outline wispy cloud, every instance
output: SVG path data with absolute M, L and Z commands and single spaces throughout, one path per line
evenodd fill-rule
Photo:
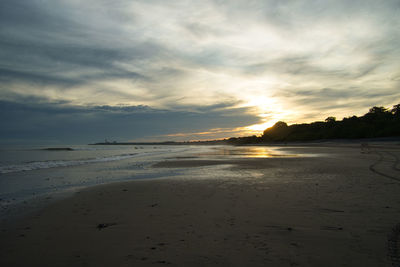
M 187 140 L 205 140 L 216 139 L 227 138 L 227 134 L 233 134 L 231 133 L 239 134 L 243 134 L 243 130 L 242 126 L 237 128 L 216 128 L 210 129 L 206 131 L 194 132 L 182 132 L 170 134 L 162 135 L 162 137 L 184 137 L 186 141 Z

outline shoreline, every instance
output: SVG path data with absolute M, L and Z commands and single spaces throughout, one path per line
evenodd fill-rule
M 194 141 L 176 141 L 154 142 L 106 142 L 92 143 L 87 145 L 94 146 L 101 145 L 105 146 L 112 145 L 122 146 L 139 145 L 158 145 L 162 146 L 166 145 L 174 145 L 178 146 L 183 145 L 206 146 L 222 145 L 243 146 L 271 146 L 292 145 L 296 146 L 298 144 L 308 145 L 330 143 L 340 144 L 357 143 L 367 143 L 369 142 L 374 143 L 378 142 L 383 143 L 395 142 L 399 145 L 400 140 L 400 136 L 390 136 L 388 137 L 382 137 L 360 138 L 340 138 L 322 139 L 290 141 L 270 141 L 255 143 L 231 143 L 226 139 L 216 140 Z
M 356 266 L 390 266 L 392 258 L 388 258 L 388 236 L 400 220 L 400 183 L 370 171 L 369 167 L 373 165 L 381 172 L 398 177 L 397 167 L 400 149 L 383 152 L 385 159 L 379 161 L 377 154 L 360 154 L 360 148 L 344 147 L 321 148 L 313 147 L 306 151 L 326 153 L 323 157 L 264 158 L 228 159 L 222 161 L 223 165 L 206 155 L 201 158 L 179 158 L 164 160 L 153 167 L 166 168 L 179 168 L 190 170 L 185 176 L 111 183 L 86 188 L 68 198 L 56 201 L 7 227 L 3 225 L 0 234 L 0 265 L 5 266 L 152 266 L 156 265 L 187 266 Z M 297 147 L 296 151 L 301 152 L 305 148 Z M 396 260 L 400 255 L 391 255 Z M 396 156 L 390 159 L 390 152 Z

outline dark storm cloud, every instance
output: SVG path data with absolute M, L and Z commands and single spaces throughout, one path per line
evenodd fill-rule
M 44 99 L 31 99 L 31 104 L 18 103 L 14 102 L 0 101 L 0 120 L 2 124 L 0 132 L 0 139 L 2 143 L 22 142 L 28 140 L 32 142 L 40 142 L 44 141 L 58 143 L 87 143 L 101 141 L 105 138 L 122 141 L 140 139 L 146 136 L 148 140 L 158 140 L 158 136 L 165 136 L 160 140 L 170 139 L 164 135 L 177 133 L 177 129 L 184 132 L 203 131 L 212 128 L 238 126 L 249 123 L 256 123 L 260 120 L 252 115 L 248 115 L 245 109 L 224 109 L 220 111 L 214 106 L 207 108 L 203 107 L 201 112 L 184 112 L 155 109 L 145 106 L 99 106 L 87 107 L 73 106 L 63 103 L 36 102 Z

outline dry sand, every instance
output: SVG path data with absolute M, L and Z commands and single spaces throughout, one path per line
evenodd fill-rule
M 380 147 L 371 153 L 360 153 L 360 147 L 328 147 L 296 148 L 296 153 L 311 152 L 324 154 L 318 157 L 278 158 L 241 158 L 225 160 L 221 158 L 179 158 L 156 164 L 156 168 L 194 168 L 205 173 L 201 178 L 186 177 L 110 184 L 84 190 L 67 199 L 56 202 L 10 226 L 2 226 L 0 236 L 0 266 L 236 266 L 393 266 L 398 266 L 399 254 L 399 238 L 397 226 L 400 222 L 400 180 L 399 162 L 400 150 L 398 146 Z M 211 173 L 217 167 L 224 167 L 236 175 L 219 179 Z

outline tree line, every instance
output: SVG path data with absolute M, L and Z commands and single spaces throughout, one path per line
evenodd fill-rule
M 225 140 L 229 143 L 234 144 L 246 144 L 270 142 L 310 141 L 324 139 L 351 139 L 368 138 L 387 137 L 400 136 L 400 104 L 396 104 L 392 109 L 374 106 L 364 115 L 359 117 L 355 116 L 347 117 L 337 121 L 335 117 L 329 117 L 322 121 L 318 121 L 310 123 L 297 124 L 289 125 L 282 121 L 277 122 L 275 125 L 265 130 L 262 136 L 255 136 L 232 138 Z

